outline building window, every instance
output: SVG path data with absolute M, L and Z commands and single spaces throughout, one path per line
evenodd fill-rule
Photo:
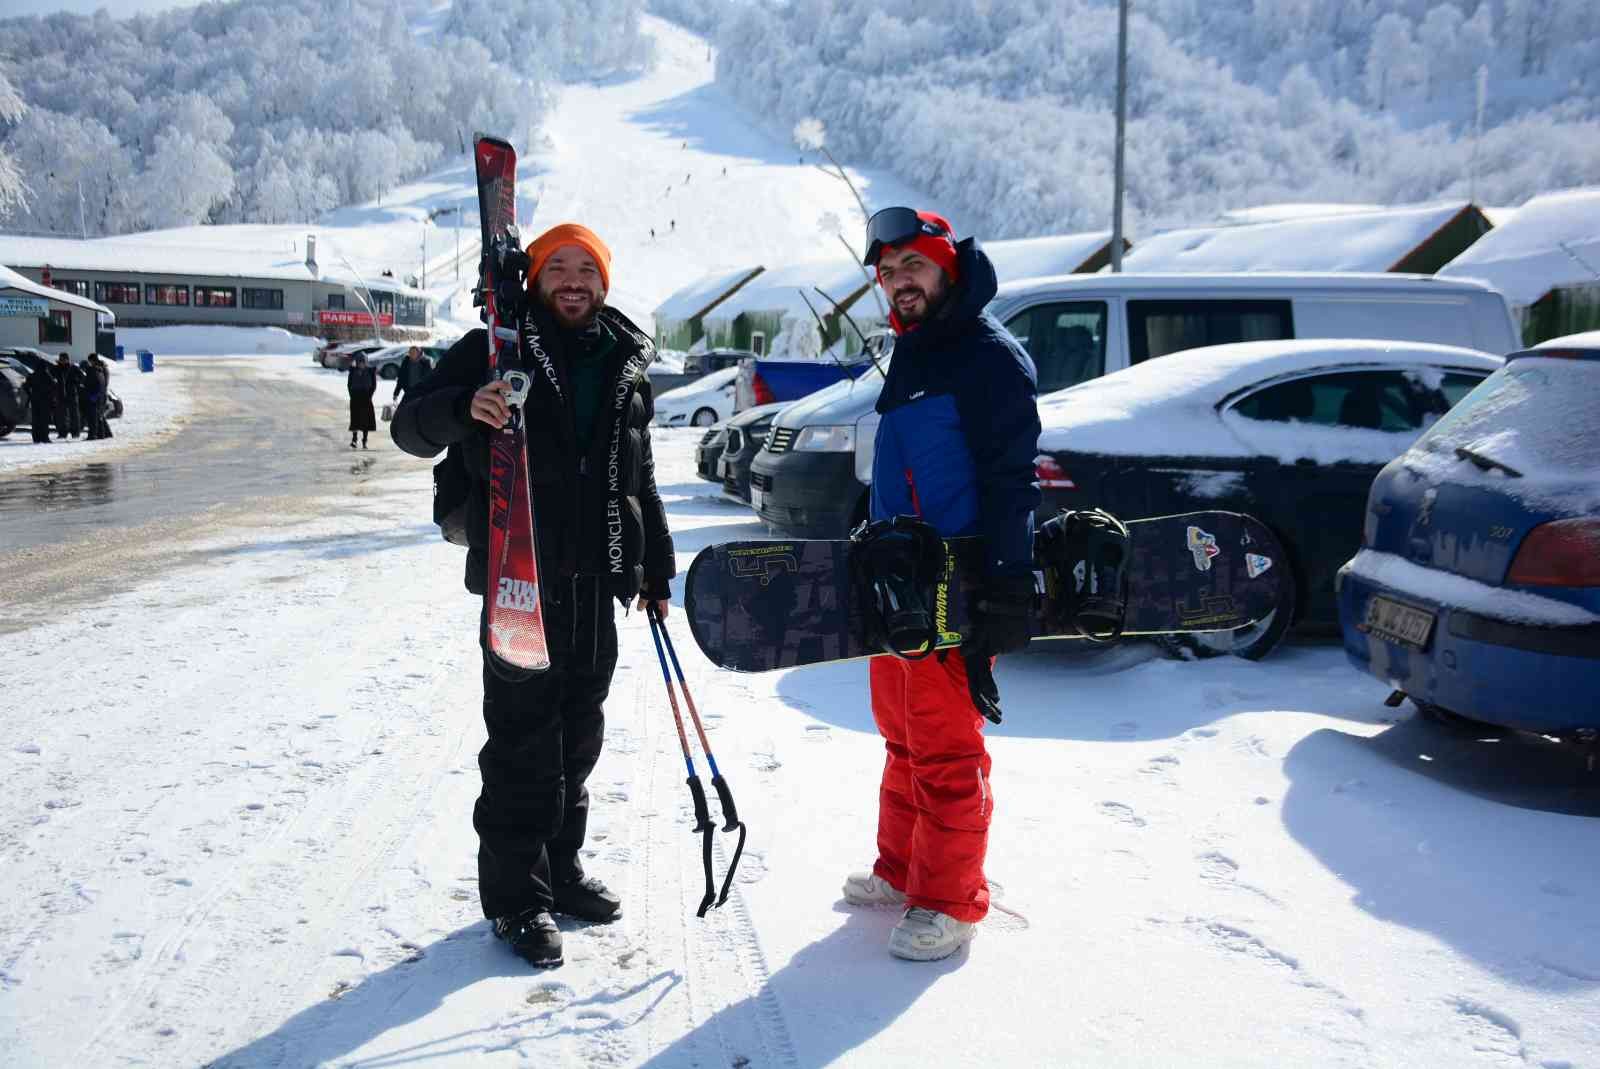
M 382 291 L 369 291 L 376 312 L 379 316 L 388 315 L 392 317 L 394 313 L 394 293 Z
M 396 322 L 403 325 L 426 326 L 428 304 L 425 298 L 400 295 L 396 301 Z
M 70 345 L 72 341 L 71 314 L 69 310 L 50 310 L 47 316 L 39 320 L 39 343 L 43 345 L 66 344 Z
M 56 279 L 53 284 L 54 288 L 88 299 L 91 294 L 91 286 L 89 280 L 74 280 Z
M 242 289 L 242 306 L 248 309 L 277 310 L 283 310 L 283 290 L 268 288 L 253 288 L 247 287 Z
M 330 293 L 327 298 L 327 308 L 330 310 L 344 310 L 346 306 L 345 301 L 345 294 L 340 294 Z
M 196 285 L 194 289 L 194 303 L 196 307 L 232 308 L 236 307 L 236 290 L 231 287 L 222 287 L 202 286 Z
M 104 304 L 140 305 L 141 301 L 140 296 L 140 288 L 137 283 L 123 282 L 97 282 L 95 284 L 95 301 Z
M 164 284 L 146 284 L 145 289 L 145 300 L 147 304 L 171 306 L 189 306 L 190 292 L 188 285 Z

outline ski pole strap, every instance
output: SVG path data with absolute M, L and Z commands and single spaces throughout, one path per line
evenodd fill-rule
M 702 857 L 706 888 L 696 913 L 696 917 L 703 917 L 716 902 L 716 888 L 712 865 L 713 840 L 715 825 L 710 816 L 704 787 L 698 776 L 690 776 L 687 781 L 694 801 L 696 824 L 694 832 L 702 836 Z

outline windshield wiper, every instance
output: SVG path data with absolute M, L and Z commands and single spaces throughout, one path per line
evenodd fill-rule
M 1500 470 L 1510 477 L 1519 478 L 1523 477 L 1523 473 L 1516 469 L 1502 462 L 1475 451 L 1465 446 L 1457 446 L 1454 451 L 1458 459 L 1466 460 L 1485 471 L 1496 469 Z

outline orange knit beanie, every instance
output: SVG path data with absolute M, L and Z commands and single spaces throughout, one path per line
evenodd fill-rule
M 580 224 L 572 223 L 562 223 L 550 228 L 528 245 L 526 251 L 530 259 L 528 285 L 530 290 L 534 288 L 536 279 L 548 259 L 560 248 L 566 246 L 577 246 L 593 257 L 598 267 L 604 290 L 609 293 L 610 289 L 609 275 L 611 256 L 609 249 L 595 233 Z

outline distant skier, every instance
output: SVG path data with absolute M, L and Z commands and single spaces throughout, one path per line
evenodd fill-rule
M 968 675 L 968 661 L 1024 648 L 1033 589 L 1032 517 L 1039 499 L 1034 467 L 1039 430 L 1035 369 L 1025 349 L 984 308 L 996 295 L 996 269 L 972 237 L 957 243 L 946 219 L 900 206 L 877 212 L 868 222 L 866 259 L 890 303 L 896 353 L 879 399 L 871 497 L 872 519 L 918 515 L 946 537 L 980 535 L 985 542 L 984 582 L 974 599 L 974 632 L 962 649 L 915 662 L 883 656 L 869 662 L 872 711 L 888 750 L 880 787 L 877 860 L 872 871 L 849 875 L 842 892 L 851 904 L 903 906 L 905 912 L 888 940 L 891 955 L 929 961 L 951 955 L 969 940 L 990 906 L 983 867 L 994 800 L 989 784 L 990 763 Z
M 621 899 L 596 877 L 586 876 L 581 859 L 590 800 L 585 782 L 600 755 L 604 730 L 603 707 L 618 659 L 614 601 L 652 603 L 665 616 L 676 562 L 665 510 L 656 487 L 649 431 L 654 402 L 645 369 L 655 355 L 651 340 L 622 314 L 606 306 L 611 253 L 592 230 L 566 222 L 530 243 L 528 322 L 520 334 L 521 366 L 534 380 L 525 408 L 542 601 L 552 666 L 541 674 L 511 676 L 484 652 L 482 708 L 489 738 L 478 756 L 483 785 L 472 818 L 479 837 L 478 886 L 483 912 L 513 951 L 536 966 L 561 965 L 562 941 L 551 912 L 600 923 L 620 915 Z M 393 440 L 409 454 L 430 458 L 451 445 L 460 452 L 468 479 L 466 587 L 481 596 L 487 580 L 489 435 L 508 418 L 505 382 L 483 384 L 487 375 L 486 331 L 469 332 L 446 353 L 431 376 L 407 394 L 392 422 Z
M 670 231 L 675 234 L 675 218 L 670 221 Z
M 357 436 L 359 432 L 362 449 L 367 448 L 367 434 L 376 429 L 376 417 L 372 400 L 377 387 L 377 373 L 368 364 L 364 355 L 356 354 L 352 359 L 347 375 L 347 390 L 349 398 L 350 418 L 349 428 L 351 433 L 350 448 L 357 449 Z

